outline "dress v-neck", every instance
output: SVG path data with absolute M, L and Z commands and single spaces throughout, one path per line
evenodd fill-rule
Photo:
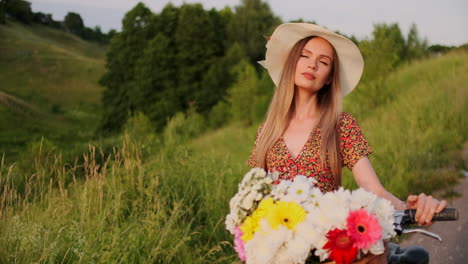
M 283 135 L 280 138 L 282 142 L 284 147 L 287 151 L 290 157 L 294 160 L 295 160 L 300 157 L 305 148 L 309 143 L 309 142 L 314 134 L 315 134 L 318 128 L 318 125 L 316 125 L 312 131 L 309 134 L 306 141 L 305 142 L 300 150 L 295 157 L 294 155 L 288 147 Z

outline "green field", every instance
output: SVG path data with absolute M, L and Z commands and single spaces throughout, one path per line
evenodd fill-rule
M 62 149 L 43 151 L 39 140 L 30 162 L 32 173 L 26 174 L 15 165 L 5 161 L 0 169 L 0 263 L 196 263 L 231 263 L 237 260 L 231 245 L 232 238 L 224 227 L 224 217 L 228 212 L 228 203 L 244 173 L 249 169 L 245 163 L 250 153 L 258 125 L 247 128 L 233 122 L 221 129 L 210 131 L 191 141 L 183 143 L 162 143 L 159 136 L 145 130 L 123 137 L 111 156 L 104 154 L 98 146 L 87 150 L 82 162 L 69 164 L 61 157 Z M 448 188 L 457 182 L 462 164 L 461 151 L 468 135 L 466 123 L 468 88 L 468 53 L 460 51 L 420 61 L 401 67 L 381 85 L 360 87 L 345 99 L 345 109 L 357 118 L 375 153 L 369 157 L 385 188 L 402 198 L 408 194 L 422 192 L 430 193 L 441 188 Z M 20 75 L 2 57 L 0 79 L 13 86 L 25 81 L 24 91 L 16 91 L 2 87 L 2 91 L 22 100 L 47 114 L 44 123 L 38 123 L 37 136 L 55 118 L 64 118 L 56 127 L 74 129 L 72 109 L 79 109 L 86 118 L 74 117 L 94 127 L 98 119 L 89 117 L 93 111 L 81 109 L 97 107 L 100 88 L 96 85 L 89 96 L 75 85 L 73 100 L 64 99 L 55 101 L 52 88 L 34 96 L 28 95 L 35 86 L 22 79 L 21 75 L 31 77 L 31 83 L 43 75 L 32 71 L 44 62 L 27 64 Z M 53 80 L 64 84 L 87 80 L 91 86 L 99 76 L 96 72 L 103 71 L 103 61 L 93 59 L 93 48 L 73 42 L 67 52 L 76 56 L 64 56 L 63 61 L 56 57 L 53 62 L 66 64 L 67 57 L 75 67 L 68 67 L 67 71 L 78 70 L 67 78 L 61 73 Z M 15 34 L 20 31 L 30 32 L 30 38 L 56 34 L 41 27 L 37 32 L 14 24 L 11 28 L 0 27 L 0 34 Z M 21 133 L 21 128 L 4 129 L 12 119 L 8 114 L 17 111 L 1 105 L 2 133 Z M 55 114 L 47 107 L 53 102 L 60 103 L 64 113 Z M 345 187 L 355 188 L 352 177 L 347 171 L 343 176 Z M 1 37 L 0 50 L 12 48 Z M 20 67 L 25 61 L 11 55 L 16 66 Z M 24 122 L 37 119 L 24 113 Z M 5 142 L 14 146 L 15 142 L 2 138 L 2 147 Z M 85 79 L 87 67 L 95 67 Z M 137 123 L 129 130 L 135 131 L 141 128 Z M 41 45 L 26 41 L 24 45 Z M 44 52 L 53 48 L 43 45 Z M 57 37 L 49 41 L 63 41 Z M 63 49 L 69 46 L 64 40 Z

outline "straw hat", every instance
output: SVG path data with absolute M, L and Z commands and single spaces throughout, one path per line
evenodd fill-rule
M 359 82 L 363 71 L 364 63 L 363 58 L 357 46 L 350 40 L 340 35 L 314 24 L 306 23 L 287 23 L 281 25 L 276 28 L 266 45 L 267 49 L 264 61 L 258 62 L 265 67 L 276 86 L 278 86 L 283 68 L 290 51 L 299 40 L 312 36 L 319 36 L 329 41 L 336 51 L 339 61 L 339 75 L 343 97 L 351 92 Z

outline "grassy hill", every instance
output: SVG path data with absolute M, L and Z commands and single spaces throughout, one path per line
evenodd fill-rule
M 233 263 L 236 258 L 231 246 L 232 238 L 224 228 L 224 217 L 228 211 L 228 201 L 236 191 L 237 184 L 248 169 L 245 163 L 252 147 L 257 127 L 244 128 L 235 123 L 221 129 L 209 132 L 189 142 L 164 144 L 148 130 L 141 129 L 131 137 L 123 137 L 122 143 L 109 158 L 100 156 L 99 149 L 92 149 L 87 153 L 83 164 L 66 165 L 58 155 L 37 156 L 33 163 L 35 174 L 26 176 L 26 186 L 16 187 L 11 183 L 17 174 L 15 168 L 0 166 L 0 217 L 0 262 L 121 263 Z M 417 62 L 402 67 L 379 86 L 359 88 L 345 99 L 346 110 L 356 116 L 374 151 L 370 159 L 382 182 L 389 191 L 402 198 L 411 193 L 430 193 L 439 188 L 448 187 L 457 181 L 462 164 L 461 151 L 468 135 L 466 123 L 468 83 L 468 52 L 458 52 Z M 350 188 L 355 187 L 351 174 L 344 173 L 344 185 Z M 75 177 L 78 168 L 84 168 L 85 175 L 82 179 Z M 44 104 L 37 103 L 37 107 L 45 111 Z M 143 126 L 137 123 L 137 130 Z
M 108 158 L 97 148 L 90 148 L 79 163 L 69 164 L 63 155 L 77 155 L 90 141 L 99 119 L 101 88 L 97 82 L 104 71 L 104 48 L 81 40 L 71 35 L 40 26 L 27 26 L 11 23 L 0 27 L 0 152 L 6 152 L 8 162 L 0 162 L 0 263 L 31 263 L 42 262 L 67 263 L 233 263 L 236 258 L 231 246 L 232 237 L 224 229 L 224 217 L 228 211 L 228 203 L 244 173 L 249 169 L 245 163 L 250 153 L 258 125 L 246 128 L 234 123 L 187 142 L 178 141 L 176 131 L 168 131 L 163 135 L 154 135 L 143 121 L 135 121 L 130 129 L 131 136 L 122 136 L 122 142 Z M 401 67 L 383 82 L 360 87 L 345 99 L 345 110 L 356 116 L 374 152 L 369 158 L 386 189 L 402 198 L 411 193 L 430 193 L 437 189 L 448 188 L 457 181 L 463 164 L 460 152 L 467 141 L 468 52 L 460 51 L 415 62 Z M 343 183 L 348 188 L 356 187 L 350 172 L 345 172 Z M 8 163 L 17 160 L 28 163 L 30 173 Z M 177 139 L 164 142 L 160 139 L 166 135 Z
M 87 141 L 94 131 L 99 117 L 101 93 L 104 89 L 97 82 L 104 72 L 105 56 L 105 47 L 84 41 L 71 34 L 38 25 L 26 26 L 15 23 L 9 23 L 0 26 L 0 153 L 6 153 L 7 160 L 15 160 L 28 145 L 41 140 L 43 136 L 56 145 L 73 145 L 74 142 Z

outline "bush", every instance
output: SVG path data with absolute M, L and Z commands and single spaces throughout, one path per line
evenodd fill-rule
M 218 128 L 227 123 L 230 119 L 231 118 L 229 105 L 225 102 L 223 101 L 219 101 L 210 111 L 208 118 L 208 124 L 210 128 Z
M 181 112 L 176 113 L 176 114 L 168 123 L 164 130 L 163 134 L 164 142 L 166 146 L 174 146 L 181 143 L 185 142 L 190 139 L 201 134 L 205 129 L 205 121 L 202 115 L 192 110 L 187 114 L 187 115 Z
M 150 155 L 155 151 L 157 147 L 160 143 L 159 137 L 155 133 L 154 127 L 149 118 L 142 113 L 138 112 L 130 118 L 128 120 L 124 126 L 125 133 L 140 146 L 142 150 L 145 154 Z

